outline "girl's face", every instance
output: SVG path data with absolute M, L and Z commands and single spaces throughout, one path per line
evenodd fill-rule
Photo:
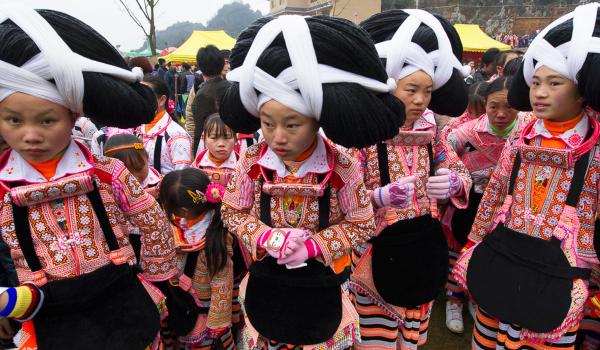
M 260 115 L 261 129 L 267 145 L 274 151 L 281 160 L 286 161 L 293 161 L 313 144 L 316 140 L 318 129 L 318 124 L 315 119 L 307 117 L 293 110 L 274 100 L 270 100 L 264 104 L 260 109 Z
M 509 90 L 501 90 L 487 95 L 486 108 L 486 112 L 490 123 L 498 130 L 504 130 L 513 122 L 517 115 L 518 111 L 512 108 L 508 103 L 507 96 Z
M 67 147 L 71 139 L 71 131 L 74 126 L 75 120 L 74 114 L 65 107 L 47 100 L 22 93 L 14 93 L 0 102 L 0 133 L 8 145 L 22 156 L 26 161 L 39 162 L 50 160 Z
M 221 135 L 218 134 L 215 126 L 209 131 L 205 131 L 204 138 L 204 142 L 206 147 L 212 156 L 216 158 L 221 161 L 227 160 L 230 156 L 234 146 L 235 140 L 234 135 L 231 129 L 227 127 Z
M 534 113 L 538 118 L 553 121 L 567 121 L 577 116 L 581 111 L 583 107 L 584 99 L 580 94 L 574 82 L 561 74 L 544 66 L 535 71 L 529 93 L 530 102 L 533 108 Z
M 431 100 L 432 88 L 432 79 L 428 74 L 420 70 L 398 80 L 396 89 L 392 94 L 401 100 L 405 105 L 405 111 L 406 117 L 405 126 L 411 126 L 424 112 Z

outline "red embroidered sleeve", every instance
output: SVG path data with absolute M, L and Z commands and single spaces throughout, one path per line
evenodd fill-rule
M 460 194 L 449 199 L 456 208 L 463 209 L 468 206 L 469 194 L 472 184 L 472 180 L 468 170 L 462 162 L 453 148 L 449 145 L 447 140 L 438 138 L 436 138 L 436 145 L 434 149 L 434 156 L 435 160 L 439 160 L 436 165 L 435 169 L 446 168 L 456 173 L 462 183 L 462 190 Z
M 145 277 L 150 281 L 163 281 L 177 274 L 176 265 L 175 246 L 169 222 L 156 200 L 145 191 L 126 168 L 122 166 L 115 169 L 112 180 L 113 190 L 121 208 L 130 221 L 139 229 L 142 235 L 141 260 L 140 264 Z
M 469 235 L 469 241 L 478 242 L 495 228 L 496 220 L 508 191 L 508 184 L 515 154 L 514 148 L 509 146 L 508 140 L 500 158 L 499 162 L 491 176 L 488 185 L 485 190 Z
M 227 229 L 238 237 L 252 255 L 253 260 L 256 260 L 260 254 L 257 250 L 257 245 L 258 239 L 262 233 L 270 230 L 270 227 L 261 222 L 251 211 L 254 201 L 255 185 L 247 173 L 248 165 L 250 161 L 247 157 L 242 157 L 238 163 L 234 174 L 229 182 L 223 198 L 221 213 L 224 225 Z

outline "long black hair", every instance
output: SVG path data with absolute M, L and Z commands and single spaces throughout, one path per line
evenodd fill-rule
M 459 116 L 464 112 L 468 104 L 468 91 L 461 72 L 455 67 L 451 76 L 447 83 L 432 92 L 432 96 L 431 101 L 428 107 L 436 113 L 451 116 Z M 402 10 L 389 10 L 374 15 L 369 18 L 360 24 L 370 35 L 375 43 L 383 42 L 391 39 L 402 24 L 409 17 L 408 13 Z M 411 41 L 422 47 L 425 52 L 429 53 L 438 49 L 438 40 L 433 30 L 424 24 L 421 24 L 415 32 Z M 463 49 L 458 33 L 454 28 L 451 23 L 441 16 L 433 14 L 440 22 L 451 43 L 453 55 L 461 62 Z M 385 58 L 381 60 L 385 63 Z
M 84 85 L 83 108 L 84 114 L 97 124 L 122 128 L 131 128 L 151 121 L 154 117 L 154 111 L 156 107 L 156 101 L 152 92 L 149 88 L 137 82 L 130 83 L 105 74 L 93 72 L 83 72 Z M 88 25 L 69 15 L 60 12 L 49 10 L 36 10 L 57 33 L 73 52 L 93 60 L 129 70 L 128 66 L 117 50 L 104 38 Z M 38 54 L 40 50 L 33 40 L 18 26 L 9 20 L 0 23 L 0 60 L 16 66 L 21 66 Z
M 595 110 L 600 110 L 600 53 L 588 53 L 586 58 L 581 68 L 577 74 L 578 86 L 579 94 L 585 98 L 585 103 Z M 532 108 L 529 97 L 529 87 L 525 80 L 523 70 L 523 62 L 520 67 L 511 84 L 508 94 L 508 102 L 516 109 L 522 111 L 531 111 Z M 573 31 L 573 20 L 572 18 L 552 28 L 543 38 L 555 48 L 571 40 Z M 600 7 L 596 15 L 596 20 L 592 36 L 596 38 L 600 37 Z
M 226 267 L 228 257 L 227 244 L 227 237 L 228 233 L 221 220 L 220 212 L 221 204 L 207 201 L 200 203 L 195 202 L 187 191 L 205 193 L 207 188 L 210 183 L 210 179 L 202 170 L 195 168 L 187 168 L 168 173 L 163 179 L 160 186 L 160 193 L 159 197 L 163 208 L 168 218 L 172 220 L 175 211 L 182 208 L 186 208 L 193 216 L 198 216 L 210 210 L 214 210 L 214 215 L 205 235 L 206 239 L 205 251 L 209 273 L 210 276 L 213 276 Z
M 352 83 L 326 83 L 322 85 L 323 101 L 319 124 L 330 139 L 337 143 L 347 147 L 364 147 L 393 137 L 405 120 L 405 108 L 401 101 L 389 93 L 375 93 L 358 84 Z M 372 41 L 366 32 L 349 21 L 327 16 L 314 16 L 306 18 L 318 63 L 331 66 L 385 83 L 388 78 L 385 70 L 380 61 Z M 219 112 L 224 122 L 237 132 L 252 133 L 260 128 L 259 119 L 249 113 L 242 104 L 240 94 L 239 83 L 235 82 L 227 91 L 222 99 Z M 279 34 L 271 44 L 259 57 L 256 66 L 275 78 L 285 69 L 292 66 L 283 35 Z M 230 57 L 230 66 L 232 70 L 242 65 L 257 34 L 262 27 L 275 18 L 266 17 L 257 20 L 240 34 Z

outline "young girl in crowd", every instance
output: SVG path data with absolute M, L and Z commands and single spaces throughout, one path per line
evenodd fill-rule
M 223 200 L 222 216 L 225 226 L 241 240 L 253 259 L 249 274 L 243 281 L 240 290 L 245 319 L 242 343 L 246 349 L 346 349 L 359 339 L 358 319 L 351 302 L 340 286 L 348 279 L 350 266 L 349 251 L 371 237 L 374 231 L 373 211 L 357 163 L 318 135 L 319 125 L 332 140 L 346 147 L 360 147 L 392 137 L 403 121 L 404 109 L 400 101 L 389 94 L 396 84 L 389 82 L 371 41 L 364 32 L 348 21 L 329 17 L 280 16 L 260 19 L 241 33 L 231 55 L 229 80 L 235 82 L 222 99 L 220 113 L 224 121 L 236 132 L 253 133 L 260 127 L 265 141 L 249 147 L 238 163 Z M 341 60 L 339 52 L 347 53 Z
M 169 233 L 169 223 L 156 201 L 146 193 L 122 163 L 110 158 L 91 155 L 85 146 L 71 139 L 71 131 L 78 115 L 84 114 L 103 124 L 127 128 L 152 119 L 155 99 L 150 89 L 140 84 L 141 74 L 130 71 L 118 52 L 100 35 L 84 23 L 64 13 L 2 4 L 0 10 L 0 132 L 11 148 L 0 158 L 0 222 L 3 240 L 7 243 L 16 266 L 20 285 L 15 288 L 0 288 L 0 316 L 26 321 L 17 341 L 23 349 L 109 349 L 158 349 L 160 314 L 164 309 L 162 294 L 149 283 L 169 279 L 177 272 L 173 237 Z M 136 225 L 142 233 L 140 272 L 134 267 L 135 257 L 127 236 L 126 225 L 128 221 Z
M 162 177 L 158 171 L 148 165 L 148 156 L 140 140 L 132 134 L 118 134 L 109 138 L 104 147 L 104 155 L 122 161 L 127 169 L 136 179 L 148 194 L 155 198 L 158 198 L 158 185 Z M 141 240 L 140 232 L 137 227 L 131 226 L 129 233 L 129 239 L 138 261 L 140 260 Z
M 485 113 L 476 119 L 467 122 L 452 130 L 447 137 L 448 142 L 455 151 L 470 173 L 473 183 L 469 197 L 469 206 L 464 209 L 458 209 L 451 204 L 446 209 L 442 222 L 448 240 L 450 260 L 450 272 L 454 266 L 462 248 L 466 243 L 479 204 L 492 173 L 496 166 L 502 151 L 506 144 L 519 137 L 522 130 L 531 118 L 527 117 L 510 106 L 507 100 L 508 88 L 512 79 L 501 77 L 486 85 L 482 94 L 485 106 Z M 464 330 L 462 318 L 462 307 L 465 300 L 465 293 L 450 273 L 447 286 L 446 325 L 453 332 L 461 334 Z
M 238 156 L 234 150 L 236 138 L 234 132 L 223 122 L 218 114 L 213 114 L 206 119 L 203 129 L 203 135 L 202 139 L 205 149 L 199 153 L 192 166 L 202 169 L 211 179 L 211 182 L 225 187 L 235 170 Z M 239 285 L 247 270 L 244 254 L 241 249 L 239 242 L 236 238 L 233 245 L 234 253 L 233 258 L 234 266 L 233 314 L 231 319 L 237 330 L 241 322 L 239 298 Z
M 233 238 L 223 227 L 220 216 L 221 199 L 225 189 L 222 185 L 211 183 L 210 179 L 203 171 L 194 168 L 172 171 L 164 177 L 160 189 L 160 197 L 163 208 L 167 215 L 178 228 L 178 233 L 175 240 L 183 259 L 185 268 L 180 272 L 177 285 L 192 295 L 197 304 L 202 310 L 199 314 L 195 325 L 188 335 L 179 337 L 178 342 L 184 349 L 211 349 L 218 344 L 225 350 L 236 349 L 231 332 L 233 274 L 232 249 Z
M 203 129 L 203 134 L 202 139 L 205 148 L 198 155 L 192 165 L 193 166 L 201 169 L 208 174 L 212 182 L 226 186 L 235 169 L 237 161 L 237 156 L 234 149 L 236 139 L 235 134 L 221 119 L 219 114 L 213 114 L 206 119 Z
M 438 202 L 449 200 L 460 208 L 466 207 L 471 181 L 467 171 L 455 152 L 440 139 L 433 112 L 428 107 L 441 114 L 456 116 L 463 112 L 467 105 L 467 90 L 464 84 L 460 62 L 462 47 L 457 33 L 448 21 L 421 10 L 393 10 L 374 15 L 360 25 L 373 37 L 380 57 L 385 60 L 388 75 L 397 81 L 397 89 L 392 93 L 406 105 L 406 121 L 394 138 L 361 150 L 365 182 L 374 206 L 377 236 L 367 245 L 356 250 L 355 261 L 357 265 L 352 275 L 351 287 L 355 293 L 355 305 L 360 317 L 362 342 L 355 347 L 359 349 L 415 349 L 426 342 L 429 319 L 434 298 L 443 290 L 448 272 L 448 258 L 447 245 L 439 223 Z
M 191 165 L 192 159 L 192 146 L 190 137 L 180 124 L 174 121 L 166 111 L 169 92 L 167 87 L 163 80 L 150 76 L 145 78 L 143 83 L 151 88 L 155 92 L 157 104 L 156 116 L 151 122 L 142 125 L 136 128 L 134 133 L 141 139 L 149 156 L 150 165 L 164 175 L 171 171 L 185 168 Z
M 477 81 L 469 87 L 468 104 L 467 108 L 463 114 L 456 118 L 452 118 L 444 127 L 440 134 L 440 139 L 447 139 L 448 134 L 453 130 L 465 123 L 478 118 L 485 113 L 485 102 L 484 91 L 486 90 L 488 83 L 483 81 Z
M 596 114 L 585 106 L 597 110 L 600 106 L 596 91 L 600 77 L 598 49 L 594 45 L 598 40 L 598 3 L 581 6 L 552 23 L 535 38 L 524 57 L 523 63 L 509 90 L 507 102 L 517 110 L 532 110 L 537 119 L 525 127 L 519 139 L 504 149 L 483 196 L 463 254 L 454 269 L 457 281 L 467 288 L 478 307 L 472 345 L 474 349 L 574 349 L 576 335 L 588 294 L 587 284 L 591 267 L 598 264 L 595 229 L 597 225 L 600 162 L 598 140 L 600 130 Z

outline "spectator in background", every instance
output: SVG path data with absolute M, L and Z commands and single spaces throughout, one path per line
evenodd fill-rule
M 490 79 L 496 72 L 496 57 L 501 51 L 497 48 L 490 48 L 483 54 L 480 67 L 475 73 L 474 78 L 474 82 L 481 81 L 486 81 Z
M 177 92 L 176 86 L 177 74 L 176 70 L 175 65 L 172 64 L 172 62 L 168 62 L 167 65 L 167 72 L 165 73 L 164 80 L 165 84 L 166 84 L 169 91 L 169 99 L 173 101 L 176 101 L 175 96 Z
M 515 50 L 506 50 L 508 51 L 503 51 L 498 54 L 495 61 L 496 67 L 496 73 L 488 80 L 492 81 L 499 77 L 504 76 L 503 71 L 506 63 L 511 60 L 518 57 L 522 56 L 522 52 Z
M 147 57 L 134 57 L 130 59 L 128 64 L 130 68 L 139 67 L 141 68 L 145 76 L 146 75 L 151 74 L 153 70 L 150 62 Z
M 184 94 L 189 93 L 190 89 L 194 86 L 194 77 L 189 64 L 185 62 L 182 65 L 182 70 L 178 78 L 178 90 L 180 94 Z
M 226 75 L 230 70 L 229 58 L 230 56 L 231 51 L 229 50 L 221 50 L 221 52 L 223 55 L 225 63 L 221 74 L 223 79 L 226 79 Z
M 189 96 L 190 91 L 194 88 L 195 76 L 191 70 L 191 66 L 185 61 L 181 66 L 181 71 L 178 76 L 177 83 L 177 90 L 178 90 L 176 114 L 179 118 L 181 115 L 186 116 L 186 107 Z
M 157 76 L 158 78 L 163 80 L 164 81 L 167 70 L 165 67 L 165 65 L 166 61 L 162 58 L 160 58 L 158 59 L 158 63 L 159 67 L 157 69 Z
M 516 75 L 522 62 L 522 56 L 517 56 L 517 57 L 510 60 L 505 63 L 503 71 L 503 76 L 508 77 Z
M 205 80 L 200 86 L 197 91 L 192 106 L 192 113 L 194 121 L 194 130 L 191 134 L 193 142 L 193 148 L 194 154 L 198 149 L 205 118 L 214 113 L 218 113 L 218 108 L 219 102 L 218 97 L 229 87 L 230 83 L 226 80 L 221 75 L 225 65 L 225 60 L 222 52 L 216 47 L 212 45 L 208 46 L 199 50 L 197 57 L 197 62 L 200 69 L 203 73 Z

